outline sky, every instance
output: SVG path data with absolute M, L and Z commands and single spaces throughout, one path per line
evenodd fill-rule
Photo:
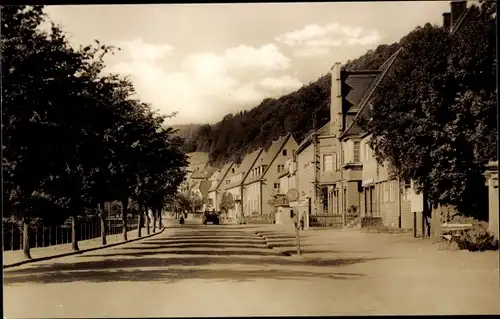
M 46 11 L 51 19 L 62 26 L 73 45 L 87 45 L 98 39 L 101 43 L 118 46 L 121 50 L 106 59 L 106 71 L 129 76 L 134 84 L 139 98 L 163 114 L 179 113 L 173 118 L 167 120 L 167 124 L 217 123 L 224 115 L 255 107 L 265 98 L 276 97 L 292 92 L 328 73 L 334 63 L 356 58 L 381 44 L 391 44 L 418 26 L 427 22 L 442 25 L 442 12 L 450 10 L 449 1 L 407 1 L 403 2 L 365 2 L 226 4 L 162 4 L 140 5 L 81 5 L 47 6 Z

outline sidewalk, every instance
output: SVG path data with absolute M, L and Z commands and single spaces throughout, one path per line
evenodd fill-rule
M 40 248 L 34 248 L 30 249 L 31 257 L 34 259 L 46 258 L 73 252 L 71 248 L 71 243 L 63 244 Z M 121 243 L 123 243 L 122 238 L 122 234 L 117 234 L 115 235 L 110 235 L 106 236 L 107 244 L 106 246 L 101 246 L 101 237 L 88 240 L 80 241 L 78 243 L 80 251 L 102 247 L 103 248 Z M 25 260 L 23 250 L 16 250 L 14 251 L 3 251 L 3 267 L 8 266 L 22 262 Z M 127 233 L 127 242 L 138 238 L 137 235 L 137 228 L 128 232 Z M 145 228 L 142 228 L 142 238 L 147 236 Z M 154 234 L 151 227 L 150 234 Z M 158 228 L 155 233 L 159 233 Z
M 305 259 L 326 260 L 334 258 L 372 258 L 381 257 L 400 260 L 412 260 L 416 263 L 423 263 L 423 268 L 436 267 L 445 269 L 458 268 L 480 269 L 494 271 L 499 271 L 499 251 L 471 252 L 460 250 L 439 250 L 439 245 L 431 239 L 425 239 L 414 238 L 411 233 L 388 234 L 384 233 L 370 233 L 357 229 L 350 228 L 344 229 L 332 229 L 299 231 L 302 256 L 297 256 L 295 231 L 291 228 L 286 228 L 280 225 L 264 225 L 260 227 L 252 227 L 247 230 L 262 234 L 273 248 L 290 254 L 295 258 Z

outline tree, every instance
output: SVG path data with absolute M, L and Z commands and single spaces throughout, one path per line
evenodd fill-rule
M 440 28 L 428 24 L 413 31 L 404 40 L 403 50 L 395 63 L 393 70 L 381 84 L 374 98 L 369 118 L 364 121 L 365 129 L 372 134 L 371 145 L 380 163 L 387 162 L 396 176 L 406 180 L 413 179 L 424 196 L 424 215 L 429 218 L 432 208 L 442 205 L 452 205 L 462 214 L 481 218 L 478 208 L 478 190 L 484 186 L 483 174 L 485 162 L 495 157 L 496 113 L 495 91 L 492 85 L 482 86 L 478 83 L 492 83 L 496 66 L 494 43 L 494 18 L 485 12 L 491 4 L 483 4 L 482 9 L 472 8 L 479 18 L 473 23 L 468 24 L 452 35 Z
M 61 90 L 64 79 L 72 78 L 82 65 L 81 54 L 69 48 L 60 29 L 53 25 L 50 31 L 42 32 L 38 27 L 46 20 L 41 6 L 30 7 L 24 6 L 2 7 L 1 21 L 2 25 L 2 102 L 3 156 L 4 184 L 7 195 L 9 212 L 24 219 L 23 241 L 25 258 L 30 258 L 29 235 L 29 218 L 47 213 L 47 206 L 64 206 L 64 201 L 56 200 L 42 190 L 44 183 L 52 178 L 53 161 L 58 152 L 53 143 L 60 138 L 60 112 L 66 105 L 61 105 L 60 99 L 55 99 L 54 90 L 59 90 L 59 94 L 66 95 L 65 90 Z
M 227 214 L 229 210 L 234 209 L 235 205 L 235 202 L 233 197 L 231 193 L 225 192 L 224 192 L 221 197 L 220 208 L 221 212 L 223 212 Z

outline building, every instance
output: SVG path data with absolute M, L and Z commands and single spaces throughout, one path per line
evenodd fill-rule
M 287 161 L 292 159 L 293 154 L 298 147 L 298 144 L 290 133 L 275 141 L 266 149 L 261 151 L 250 170 L 249 174 L 247 174 L 243 181 L 243 203 L 245 214 L 256 215 L 269 215 L 275 211 L 275 206 L 273 202 L 274 195 L 279 193 L 280 189 L 280 177 L 286 170 L 285 166 Z
M 294 208 L 290 206 L 290 202 L 287 196 L 290 190 L 297 190 L 296 177 L 296 161 L 293 159 L 288 159 L 285 164 L 285 172 L 279 175 L 279 180 L 280 188 L 278 193 L 274 194 L 275 216 L 275 220 L 276 224 L 279 224 L 293 226 L 295 221 Z
M 208 206 L 209 206 L 208 210 L 220 211 L 220 204 L 222 187 L 224 182 L 227 175 L 230 171 L 234 164 L 233 161 L 225 164 L 222 168 L 218 170 L 211 176 L 209 180 L 211 183 L 210 189 L 208 191 Z
M 371 97 L 388 73 L 402 49 L 396 52 L 377 70 L 343 70 L 340 63 L 336 63 L 331 70 L 332 79 L 331 94 L 330 121 L 324 126 L 307 137 L 300 145 L 296 153 L 297 171 L 296 175 L 300 198 L 296 205 L 300 215 L 305 214 L 309 219 L 307 223 L 310 227 L 343 226 L 359 221 L 359 217 L 368 217 L 377 219 L 385 225 L 406 228 L 413 228 L 413 212 L 420 212 L 424 209 L 422 195 L 416 194 L 413 182 L 401 183 L 390 174 L 386 163 L 378 163 L 369 145 L 370 136 L 362 130 L 358 120 L 368 112 L 371 105 Z M 453 35 L 473 20 L 475 11 L 467 7 L 467 1 L 451 1 L 451 13 L 443 14 L 443 27 Z
M 224 192 L 231 194 L 233 199 L 235 203 L 234 208 L 228 211 L 228 218 L 236 218 L 244 216 L 247 212 L 244 210 L 243 199 L 243 183 L 245 179 L 254 165 L 260 154 L 262 153 L 263 149 L 261 148 L 246 155 L 240 164 L 234 164 L 229 171 L 220 187 L 221 189 L 221 197 Z

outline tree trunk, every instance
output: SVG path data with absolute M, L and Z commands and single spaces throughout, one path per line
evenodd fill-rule
M 158 228 L 161 230 L 163 228 L 162 221 L 162 212 L 160 208 L 158 216 L 158 224 L 159 224 Z
M 157 209 L 155 209 L 157 208 L 153 209 L 153 233 L 156 233 L 156 229 L 157 215 Z
M 122 230 L 122 239 L 123 241 L 127 241 L 128 240 L 127 235 L 127 230 L 128 232 L 127 225 L 128 206 L 128 198 L 124 200 L 122 200 L 123 209 L 122 210 L 122 219 L 123 223 Z
M 423 205 L 424 203 L 422 218 L 424 219 L 427 236 L 428 237 L 430 237 L 431 233 L 431 229 L 430 220 L 432 214 L 431 205 L 430 205 L 427 191 L 424 188 L 423 195 Z M 422 230 L 424 234 L 424 230 Z
M 145 215 L 146 223 L 146 227 L 147 235 L 150 235 L 150 220 L 148 212 L 148 211 L 147 207 L 143 212 Z
M 23 222 L 23 251 L 25 259 L 32 259 L 30 252 L 30 221 L 29 217 L 24 217 Z
M 77 223 L 77 216 L 73 216 L 71 217 L 72 227 L 72 250 L 75 251 L 79 251 L 79 248 L 77 236 L 77 228 L 78 230 Z
M 142 225 L 141 226 L 142 219 L 142 215 L 140 212 L 138 215 L 138 221 L 137 234 L 138 238 L 142 237 L 141 231 Z
M 106 215 L 107 217 L 105 210 L 104 202 L 100 204 L 99 205 L 100 214 L 101 232 L 101 245 L 103 246 L 107 244 L 107 240 L 106 235 L 107 237 L 106 222 Z

